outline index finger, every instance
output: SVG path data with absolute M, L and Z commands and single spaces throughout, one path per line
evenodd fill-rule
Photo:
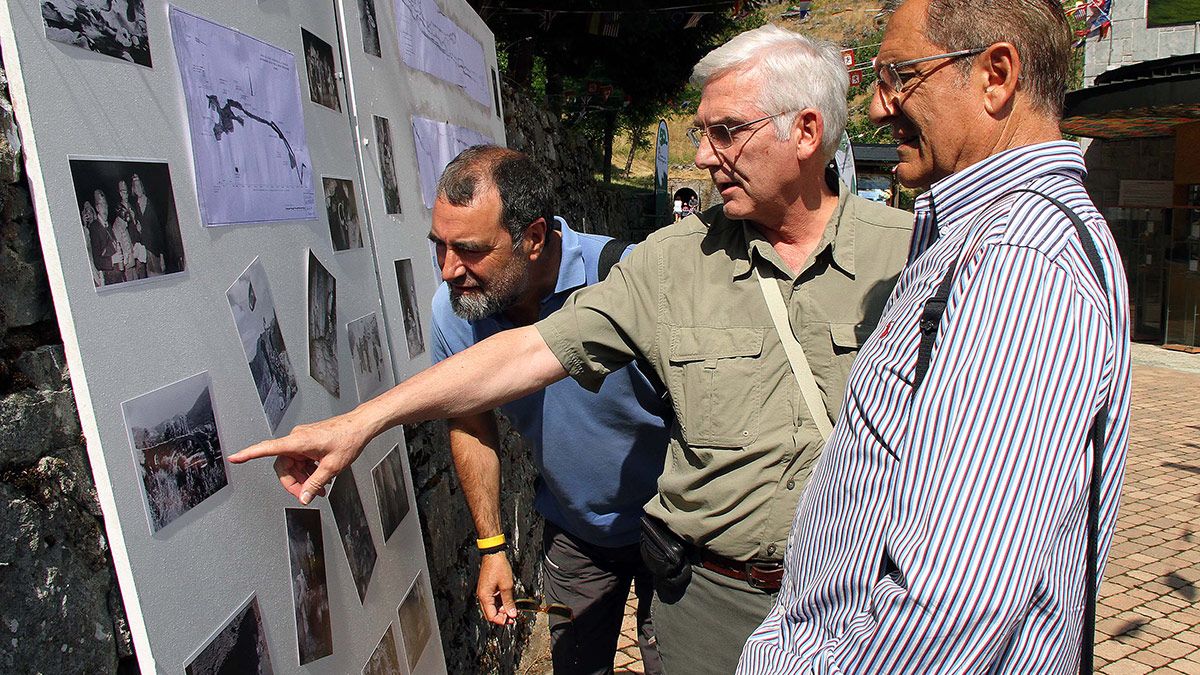
M 228 457 L 230 463 L 239 464 L 255 459 L 292 453 L 293 450 L 285 437 L 278 439 L 269 439 L 258 443 Z

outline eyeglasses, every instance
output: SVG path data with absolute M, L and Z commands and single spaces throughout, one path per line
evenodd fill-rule
M 703 127 L 692 127 L 687 130 L 687 135 L 695 147 L 699 148 L 703 137 L 707 137 L 715 149 L 724 149 L 730 147 L 733 143 L 735 133 L 742 129 L 786 114 L 786 112 L 782 112 L 732 126 L 721 124 L 710 125 Z
M 574 617 L 572 609 L 566 605 L 554 603 L 548 604 L 541 604 L 538 600 L 527 598 L 523 598 L 514 600 L 514 606 L 518 611 L 538 613 L 543 613 L 560 617 L 572 621 Z
M 921 63 L 942 59 L 955 59 L 979 54 L 985 51 L 989 47 L 982 47 L 972 49 L 956 51 L 876 66 L 877 83 L 892 93 L 899 94 L 903 93 L 905 85 L 913 78 L 923 74 L 913 71 L 900 73 L 900 69 Z

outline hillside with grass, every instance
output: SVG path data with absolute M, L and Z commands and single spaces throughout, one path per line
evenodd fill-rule
M 809 18 L 782 17 L 794 3 L 783 2 L 764 5 L 758 10 L 765 21 L 805 35 L 834 42 L 842 46 L 856 48 L 856 59 L 860 62 L 868 60 L 875 55 L 881 35 L 874 22 L 881 0 L 814 0 Z M 613 156 L 613 182 L 646 189 L 653 189 L 654 157 L 653 141 L 657 124 L 642 130 L 641 140 L 634 152 L 630 163 L 630 150 L 634 134 L 627 130 L 618 134 L 614 141 Z M 676 107 L 678 111 L 666 118 L 670 140 L 669 162 L 671 178 L 707 178 L 707 172 L 696 169 L 693 163 L 695 149 L 686 136 L 686 130 L 691 126 L 698 93 L 693 91 Z M 848 127 L 854 142 L 888 142 L 891 134 L 875 129 L 865 117 L 870 95 L 870 76 L 863 84 L 851 89 L 849 102 L 851 118 Z

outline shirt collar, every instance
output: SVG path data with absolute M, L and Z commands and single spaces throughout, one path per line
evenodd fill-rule
M 847 186 L 839 180 L 838 203 L 826 226 L 821 240 L 811 256 L 812 261 L 827 248 L 830 248 L 834 264 L 852 278 L 855 273 L 855 260 L 856 206 Z M 734 259 L 733 276 L 738 277 L 748 274 L 751 268 L 751 259 L 756 252 L 759 257 L 772 263 L 790 276 L 792 272 L 786 268 L 763 235 L 747 221 L 738 221 L 741 227 L 748 254 L 746 258 Z
M 1067 174 L 1081 182 L 1086 174 L 1082 152 L 1077 144 L 1067 141 L 1059 140 L 1020 147 L 1000 152 L 936 182 L 916 200 L 914 207 L 919 221 L 921 214 L 936 214 L 936 223 L 930 218 L 929 227 L 936 227 L 942 237 L 968 221 L 999 196 L 1044 175 L 1055 173 Z
M 567 225 L 566 221 L 562 217 L 554 216 L 558 224 L 562 236 L 560 265 L 556 285 L 552 295 L 567 292 L 586 285 L 587 281 L 587 270 L 583 255 L 581 237 Z

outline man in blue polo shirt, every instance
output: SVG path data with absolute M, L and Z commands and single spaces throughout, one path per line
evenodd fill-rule
M 638 596 L 639 641 L 647 673 L 661 671 L 649 617 L 652 579 L 642 562 L 638 546 L 643 505 L 655 494 L 664 459 L 671 408 L 637 367 L 632 365 L 609 377 L 596 394 L 567 379 L 501 407 L 528 443 L 541 476 L 534 505 L 545 518 L 544 592 L 546 601 L 571 607 L 574 619 L 550 614 L 553 664 L 556 673 L 610 673 L 631 581 Z M 433 360 L 438 362 L 504 329 L 530 325 L 558 309 L 575 289 L 597 282 L 614 257 L 609 237 L 574 232 L 552 212 L 552 190 L 547 175 L 525 154 L 495 146 L 474 146 L 449 163 L 439 182 L 430 234 L 444 281 L 433 300 Z M 494 413 L 488 412 L 449 420 L 450 442 L 458 474 L 476 526 L 482 557 L 476 595 L 486 619 L 501 626 L 513 621 L 517 613 L 512 597 L 513 579 L 500 522 L 498 435 Z

